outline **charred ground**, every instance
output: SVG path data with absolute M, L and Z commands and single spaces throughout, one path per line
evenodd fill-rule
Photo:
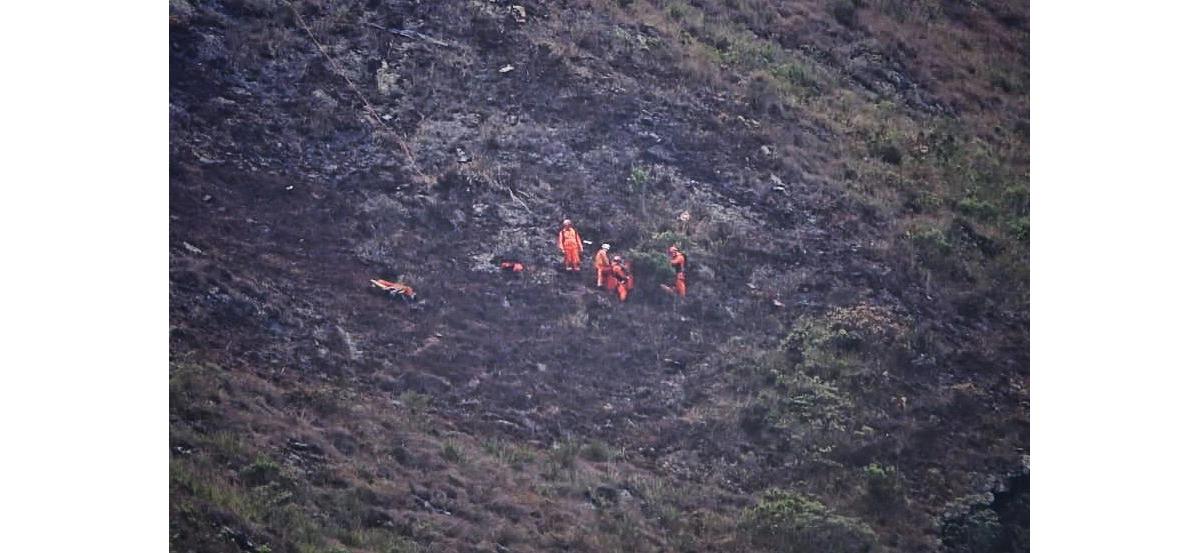
M 509 2 L 172 1 L 170 22 L 171 546 L 174 551 L 711 551 L 754 550 L 1007 551 L 1028 547 L 1028 8 L 1020 2 L 703 2 L 527 2 L 519 12 Z M 553 234 L 563 215 L 576 221 L 585 239 L 608 242 L 634 260 L 638 288 L 623 306 L 558 268 Z M 689 298 L 676 302 L 655 288 L 670 276 L 662 250 L 678 242 L 690 256 Z M 407 304 L 372 292 L 367 279 L 400 278 L 416 287 L 419 301 Z M 497 271 L 496 260 L 515 256 L 534 268 L 521 278 Z

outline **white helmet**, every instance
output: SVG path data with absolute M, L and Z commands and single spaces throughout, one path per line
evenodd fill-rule
M 605 243 L 600 247 L 604 250 L 608 250 L 610 249 L 610 245 L 606 243 Z

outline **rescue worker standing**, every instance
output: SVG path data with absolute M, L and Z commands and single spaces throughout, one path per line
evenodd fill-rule
M 603 287 L 606 278 L 611 269 L 611 264 L 608 256 L 609 244 L 606 243 L 602 245 L 600 250 L 595 254 L 593 262 L 597 272 L 597 287 Z
M 673 292 L 682 297 L 686 296 L 686 256 L 673 245 L 668 248 L 669 262 L 676 274 Z
M 562 227 L 558 235 L 558 245 L 564 256 L 564 263 L 567 271 L 580 272 L 580 257 L 582 249 L 582 241 L 576 229 L 574 228 L 570 219 L 565 219 L 562 224 Z
M 616 284 L 615 288 L 620 301 L 624 302 L 633 286 L 633 278 L 630 269 L 620 256 L 614 256 L 611 268 L 612 279 Z

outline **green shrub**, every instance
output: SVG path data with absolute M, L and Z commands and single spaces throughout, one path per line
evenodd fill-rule
M 876 145 L 872 150 L 872 155 L 883 161 L 892 165 L 901 165 L 903 158 L 903 154 L 901 150 L 896 144 L 888 142 Z
M 551 450 L 551 458 L 553 462 L 554 468 L 571 469 L 575 468 L 576 459 L 582 446 L 574 439 L 568 439 L 562 442 L 557 442 L 552 445 Z
M 644 192 L 650 180 L 650 171 L 647 167 L 639 165 L 633 165 L 630 169 L 630 174 L 628 178 L 628 182 L 630 186 L 630 192 L 637 193 Z
M 911 0 L 879 0 L 878 5 L 882 12 L 899 22 L 906 22 L 911 18 L 914 7 Z
M 739 427 L 748 434 L 756 436 L 771 425 L 770 417 L 771 409 L 766 399 L 762 395 L 740 409 L 738 419 Z
M 1022 241 L 1027 241 L 1030 236 L 1030 226 L 1028 216 L 1024 216 L 1009 221 L 1007 225 L 1007 232 L 1014 239 Z
M 937 227 L 929 226 L 911 230 L 907 233 L 907 237 L 913 245 L 917 247 L 918 253 L 925 255 L 942 256 L 947 256 L 951 254 L 953 250 L 953 245 L 948 236 L 943 230 Z
M 875 533 L 865 524 L 859 520 L 837 514 L 816 499 L 780 490 L 769 490 L 760 500 L 758 504 L 745 512 L 739 526 L 752 545 L 768 550 L 785 553 L 865 553 L 872 549 L 876 541 Z
M 749 104 L 759 115 L 778 116 L 783 114 L 787 106 L 786 99 L 787 95 L 784 87 L 778 78 L 770 74 L 762 72 L 754 72 L 747 89 L 746 96 Z
M 454 442 L 447 442 L 442 445 L 441 456 L 446 460 L 453 463 L 460 463 L 464 458 L 461 450 Z
M 638 197 L 640 213 L 644 219 L 646 216 L 646 197 L 652 183 L 650 168 L 638 165 L 632 165 L 630 169 L 630 174 L 627 180 L 629 184 L 629 192 Z
M 1004 536 L 1003 529 L 997 513 L 990 508 L 973 510 L 963 515 L 945 521 L 942 525 L 941 535 L 944 551 L 952 553 L 989 553 L 1001 550 Z
M 248 485 L 252 487 L 266 485 L 281 478 L 281 469 L 279 465 L 267 457 L 260 454 L 253 463 L 242 469 L 241 474 L 242 480 Z
M 670 246 L 674 245 L 680 247 L 686 253 L 692 245 L 689 239 L 685 236 L 675 231 L 668 230 L 653 234 L 650 239 L 644 242 L 643 246 L 649 245 L 653 250 L 662 254 L 665 259 L 666 256 L 666 249 Z
M 892 466 L 884 466 L 877 463 L 873 463 L 864 468 L 864 473 L 866 481 L 867 497 L 873 507 L 878 510 L 888 510 L 900 504 L 903 498 L 902 484 L 897 469 Z
M 733 32 L 725 33 L 729 46 L 721 51 L 720 56 L 723 62 L 732 66 L 750 70 L 768 68 L 783 57 L 783 53 L 777 42 L 763 40 L 751 33 L 739 30 Z
M 998 208 L 990 202 L 973 197 L 969 197 L 958 201 L 956 207 L 962 213 L 984 221 L 989 221 L 995 219 L 999 212 Z
M 928 270 L 928 274 L 955 280 L 968 280 L 972 278 L 972 269 L 976 270 L 987 260 L 979 258 L 979 253 L 991 258 L 1000 252 L 1000 248 L 994 240 L 976 230 L 974 225 L 964 218 L 956 216 L 951 222 L 939 224 L 920 223 L 906 231 L 905 238 L 915 266 Z
M 820 422 L 829 423 L 844 419 L 850 405 L 848 401 L 837 387 L 819 378 L 800 373 L 783 380 L 787 389 L 786 396 L 781 402 L 781 406 L 789 414 L 807 423 Z
M 399 400 L 408 410 L 411 415 L 423 415 L 430 409 L 431 397 L 427 395 L 412 391 L 405 391 L 400 395 Z
M 896 356 L 904 354 L 908 350 L 909 323 L 886 307 L 864 305 L 836 308 L 819 317 L 805 316 L 799 318 L 781 344 L 781 349 L 792 363 L 794 372 L 832 377 L 856 373 L 867 368 L 879 368 L 892 362 Z
M 1002 201 L 1005 208 L 1011 213 L 1023 215 L 1028 215 L 1030 195 L 1028 187 L 1024 185 L 1016 185 L 1005 188 L 1002 194 Z
M 679 246 L 688 257 L 688 264 L 694 266 L 694 258 L 688 253 L 692 243 L 687 237 L 677 232 L 669 230 L 654 234 L 623 255 L 631 262 L 636 286 L 643 289 L 673 282 L 675 277 L 674 269 L 670 265 L 666 251 L 669 246 L 674 245 Z
M 667 7 L 666 12 L 669 17 L 674 20 L 681 20 L 687 17 L 693 13 L 694 8 L 683 2 L 678 0 L 670 3 Z
M 903 160 L 903 152 L 898 144 L 899 138 L 892 132 L 882 130 L 878 130 L 869 134 L 866 139 L 866 144 L 868 152 L 871 156 L 881 160 L 892 165 L 900 165 Z
M 520 444 L 512 444 L 496 438 L 488 438 L 483 441 L 482 446 L 484 450 L 515 470 L 523 470 L 524 466 L 534 461 L 536 457 L 535 453 L 528 447 Z
M 828 4 L 828 8 L 836 21 L 849 28 L 853 28 L 857 26 L 858 22 L 857 17 L 857 11 L 860 6 L 860 0 L 833 0 Z
M 771 70 L 771 74 L 782 81 L 798 88 L 809 89 L 813 91 L 819 91 L 819 83 L 813 76 L 813 72 L 809 66 L 795 61 L 789 61 L 780 64 Z
M 905 207 L 916 213 L 935 213 L 942 207 L 943 203 L 942 197 L 932 191 L 924 190 L 915 190 L 906 193 Z
M 608 445 L 598 440 L 590 440 L 587 444 L 582 447 L 580 451 L 580 456 L 589 461 L 596 462 L 607 462 L 612 460 L 616 455 Z
M 353 393 L 345 389 L 327 385 L 310 389 L 302 389 L 289 392 L 284 396 L 291 403 L 321 416 L 327 417 L 340 412 L 347 408 L 352 397 Z
M 674 270 L 670 266 L 667 254 L 658 252 L 649 252 L 641 250 L 634 250 L 626 253 L 625 257 L 629 260 L 635 281 L 635 287 L 644 290 L 648 290 L 661 284 L 673 282 L 674 276 Z

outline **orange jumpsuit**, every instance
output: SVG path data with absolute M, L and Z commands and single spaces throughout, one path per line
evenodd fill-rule
M 392 295 L 402 295 L 410 299 L 416 298 L 415 290 L 409 286 L 401 283 L 388 281 L 381 279 L 375 279 L 370 281 L 376 286 L 387 291 Z
M 669 263 L 674 268 L 676 273 L 675 286 L 675 292 L 682 297 L 686 295 L 686 278 L 685 274 L 686 258 L 682 253 L 678 251 L 671 252 Z
M 606 290 L 610 292 L 616 292 L 618 285 L 618 281 L 616 277 L 614 269 L 617 265 L 613 264 L 607 272 L 606 270 L 603 280 L 603 285 Z
M 601 249 L 596 254 L 594 258 L 594 266 L 597 271 L 597 287 L 600 287 L 604 285 L 605 279 L 610 271 L 610 263 L 606 249 Z
M 564 255 L 564 263 L 568 271 L 580 271 L 580 255 L 582 248 L 582 241 L 576 229 L 572 226 L 567 226 L 562 228 L 558 236 L 558 244 L 560 249 Z
M 633 280 L 628 268 L 622 264 L 612 264 L 612 279 L 616 285 L 615 287 L 620 301 L 624 302 L 633 286 Z

